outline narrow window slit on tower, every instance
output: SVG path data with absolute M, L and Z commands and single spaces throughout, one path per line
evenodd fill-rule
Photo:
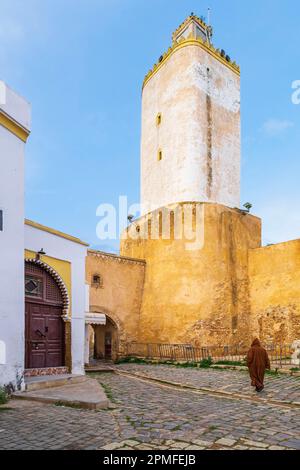
M 158 150 L 158 161 L 161 161 L 162 159 L 162 150 Z
M 156 125 L 159 126 L 160 126 L 162 119 L 162 117 L 161 113 L 158 113 L 156 119 Z

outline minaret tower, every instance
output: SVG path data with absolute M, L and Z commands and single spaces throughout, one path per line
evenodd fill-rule
M 246 344 L 250 341 L 248 254 L 250 249 L 260 247 L 261 233 L 260 220 L 240 209 L 240 73 L 238 67 L 223 50 L 217 50 L 211 45 L 212 28 L 193 14 L 173 33 L 173 45 L 160 59 L 144 80 L 142 102 L 141 183 L 142 216 L 131 224 L 125 232 L 121 244 L 121 255 L 146 260 L 143 298 L 137 330 L 139 343 L 192 344 L 199 346 Z
M 192 13 L 173 34 L 173 44 L 148 74 L 144 80 L 142 102 L 141 175 L 141 198 L 142 210 L 144 214 L 169 204 L 191 201 L 219 203 L 231 207 L 239 207 L 240 203 L 240 75 L 239 68 L 223 50 L 215 49 L 211 43 L 212 28 Z

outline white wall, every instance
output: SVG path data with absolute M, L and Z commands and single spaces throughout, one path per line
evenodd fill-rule
M 4 98 L 5 98 L 4 102 L 0 103 L 0 109 L 18 123 L 25 129 L 30 130 L 31 126 L 31 108 L 29 103 L 23 98 L 5 84 L 4 83 L 5 89 L 5 94 Z
M 141 174 L 141 201 L 144 214 L 166 205 L 181 202 L 210 202 L 223 204 L 230 207 L 239 207 L 240 203 L 240 77 L 224 64 L 197 45 L 189 45 L 177 50 L 168 58 L 146 84 L 143 91 L 142 102 Z M 161 126 L 156 126 L 156 115 L 161 112 Z M 157 155 L 159 148 L 162 152 L 162 160 L 158 161 Z
M 0 386 L 9 385 L 16 387 L 23 385 L 24 355 L 24 220 L 24 156 L 25 144 L 16 136 L 0 125 L 0 207 L 3 211 L 4 228 L 0 233 L 0 342 L 4 342 L 5 360 L 0 362 Z M 0 105 L 0 113 L 4 110 L 6 115 L 11 116 L 16 121 L 29 128 L 30 124 L 30 107 L 23 99 L 7 88 L 6 93 L 7 100 L 5 105 Z
M 25 248 L 36 252 L 43 248 L 48 256 L 71 262 L 72 304 L 72 330 L 71 334 L 72 342 L 72 374 L 84 374 L 84 368 L 85 332 L 85 317 L 86 295 L 85 272 L 85 260 L 87 252 L 87 247 L 61 237 L 38 229 L 29 225 L 25 225 Z

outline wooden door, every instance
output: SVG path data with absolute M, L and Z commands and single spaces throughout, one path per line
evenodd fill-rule
M 26 368 L 34 368 L 59 367 L 63 365 L 64 361 L 64 325 L 61 317 L 62 313 L 62 309 L 58 307 L 38 304 L 26 302 Z
M 25 368 L 34 368 L 57 367 L 64 366 L 64 323 L 62 319 L 62 315 L 63 309 L 61 292 L 54 279 L 45 271 L 41 267 L 33 265 L 28 266 L 26 262 L 25 282 Z
M 110 332 L 105 332 L 105 359 L 111 359 L 112 357 L 112 333 Z

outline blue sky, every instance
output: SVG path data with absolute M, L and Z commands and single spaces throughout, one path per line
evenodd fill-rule
M 214 45 L 224 49 L 241 65 L 242 107 L 242 203 L 249 201 L 253 204 L 253 213 L 263 218 L 264 243 L 274 243 L 299 237 L 300 217 L 299 151 L 300 147 L 300 105 L 291 104 L 292 82 L 300 79 L 299 16 L 299 2 L 295 0 L 207 0 L 25 0 L 0 0 L 0 77 L 31 102 L 33 115 L 32 134 L 28 143 L 26 158 L 26 217 L 78 236 L 99 248 L 116 252 L 119 242 L 101 241 L 96 238 L 96 207 L 103 202 L 117 204 L 119 195 L 128 195 L 129 204 L 139 202 L 139 167 L 141 86 L 144 76 L 171 43 L 171 34 L 191 11 L 205 16 L 209 6 L 212 10 L 212 21 L 214 28 Z

